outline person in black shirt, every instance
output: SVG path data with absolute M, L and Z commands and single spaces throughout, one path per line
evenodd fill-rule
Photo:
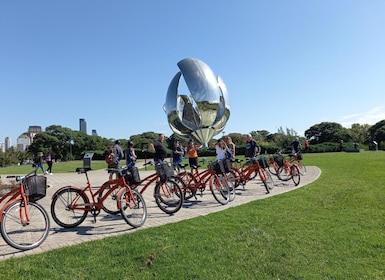
M 253 139 L 251 134 L 247 134 L 247 139 L 245 147 L 245 156 L 246 160 L 249 160 L 253 158 L 260 154 L 261 149 L 257 142 Z
M 164 160 L 167 156 L 167 150 L 163 142 L 165 137 L 164 138 L 164 134 L 160 133 L 157 140 L 155 142 L 151 143 L 150 142 L 150 147 L 153 152 L 155 152 L 154 159 L 154 163 L 157 164 L 163 162 Z

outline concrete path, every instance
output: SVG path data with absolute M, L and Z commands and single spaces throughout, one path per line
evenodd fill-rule
M 80 226 L 70 229 L 66 229 L 59 226 L 52 219 L 50 213 L 50 204 L 52 195 L 58 188 L 68 185 L 76 185 L 80 187 L 85 186 L 86 179 L 84 174 L 71 173 L 47 175 L 49 188 L 47 191 L 47 196 L 39 201 L 42 206 L 46 209 L 50 216 L 51 227 L 49 236 L 41 246 L 32 250 L 26 251 L 20 251 L 11 247 L 0 238 L 0 260 L 43 252 L 49 250 L 66 246 L 74 245 L 87 241 L 99 239 L 110 236 L 128 233 L 143 229 L 180 221 L 202 215 L 206 215 L 210 213 L 220 211 L 255 200 L 269 197 L 293 190 L 315 181 L 320 176 L 321 170 L 317 167 L 311 166 L 307 168 L 307 174 L 301 177 L 301 183 L 295 187 L 292 181 L 286 182 L 279 181 L 274 175 L 275 187 L 270 194 L 265 194 L 265 190 L 261 182 L 257 180 L 250 181 L 244 188 L 238 186 L 236 199 L 226 205 L 218 204 L 209 190 L 205 191 L 202 196 L 197 195 L 197 200 L 193 199 L 185 202 L 183 208 L 173 215 L 166 214 L 159 209 L 152 196 L 153 188 L 147 189 L 144 194 L 148 212 L 147 220 L 142 227 L 135 229 L 130 226 L 118 215 L 116 216 L 107 214 L 103 211 L 97 216 L 95 224 L 92 215 L 89 214 L 86 219 Z M 92 186 L 99 186 L 109 178 L 106 170 L 97 170 L 88 172 Z M 141 180 L 153 172 L 144 170 L 140 172 Z M 2 175 L 2 181 L 6 177 L 6 175 Z

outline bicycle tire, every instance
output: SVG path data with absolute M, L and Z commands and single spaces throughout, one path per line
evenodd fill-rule
M 291 179 L 292 177 L 290 170 L 290 167 L 281 166 L 281 168 L 280 166 L 277 173 L 277 177 L 282 181 L 287 181 Z
M 28 213 L 30 217 L 30 221 L 27 223 L 22 223 L 20 217 L 20 213 L 25 214 L 24 210 L 19 209 L 24 206 L 24 202 L 21 200 L 17 200 L 8 206 L 3 213 L 1 221 L 1 234 L 6 243 L 15 248 L 21 250 L 29 250 L 40 246 L 46 239 L 49 233 L 50 227 L 50 222 L 48 214 L 42 206 L 34 202 L 30 202 L 27 204 L 28 208 Z
M 306 167 L 303 163 L 302 161 L 298 161 L 297 163 L 300 173 L 300 175 L 304 176 L 305 175 L 307 171 L 306 172 Z
M 140 227 L 145 223 L 147 216 L 147 208 L 144 200 L 141 194 L 135 189 L 130 189 L 126 188 L 119 193 L 120 207 L 120 211 L 122 216 L 126 223 L 135 228 Z
M 88 213 L 88 210 L 78 209 L 73 210 L 69 207 L 72 203 L 75 198 L 78 198 L 77 203 L 79 205 L 85 206 L 86 203 L 89 203 L 88 198 L 81 190 L 69 187 L 57 191 L 54 195 L 51 204 L 51 214 L 54 221 L 60 226 L 67 228 L 72 228 L 77 226 L 81 224 L 85 219 Z
M 117 187 L 117 188 L 114 186 L 113 185 L 114 189 L 105 199 L 102 204 L 102 209 L 107 213 L 112 215 L 116 215 L 120 213 L 121 212 L 119 208 L 118 210 L 118 194 L 120 190 L 120 187 Z M 110 187 L 108 187 L 101 192 L 99 193 L 98 198 L 100 201 L 103 196 L 103 193 L 105 193 L 109 191 L 110 189 Z
M 210 187 L 212 194 L 217 202 L 223 205 L 225 205 L 229 202 L 230 198 L 230 194 L 229 187 L 225 180 L 221 178 L 222 174 L 216 175 L 218 174 L 214 174 L 210 179 Z
M 291 177 L 293 181 L 295 186 L 299 185 L 300 181 L 300 172 L 298 167 L 296 166 L 298 165 L 292 165 L 291 167 L 291 171 L 292 177 Z
M 168 214 L 173 214 L 180 210 L 183 204 L 184 196 L 182 190 L 178 184 L 174 180 L 170 179 L 165 180 L 157 181 L 154 191 L 154 195 L 155 201 L 159 208 L 164 212 Z
M 235 173 L 231 170 L 230 172 L 225 174 L 226 178 L 229 188 L 229 202 L 233 201 L 235 199 L 236 195 L 236 186 L 234 182 L 235 180 L 236 182 L 236 177 Z
M 263 168 L 260 168 L 259 172 L 263 173 L 263 176 L 264 180 L 263 180 L 267 193 L 270 193 L 270 189 L 271 190 L 273 189 L 275 184 L 273 179 L 269 171 Z
M 184 200 L 188 200 L 195 196 L 196 194 L 196 187 L 198 183 L 194 175 L 190 172 L 180 172 L 177 177 L 180 180 L 184 183 L 184 185 L 182 189 L 184 197 Z
M 279 167 L 277 163 L 272 163 L 268 165 L 268 169 L 271 174 L 277 176 L 278 176 L 278 173 Z

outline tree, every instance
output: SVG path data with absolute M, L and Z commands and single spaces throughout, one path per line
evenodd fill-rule
M 383 120 L 378 122 L 369 128 L 370 141 L 376 141 L 379 147 L 381 146 L 381 142 L 385 140 L 385 120 Z
M 305 131 L 305 138 L 310 139 L 313 143 L 334 142 L 338 142 L 342 140 L 345 142 L 351 141 L 353 137 L 351 132 L 346 128 L 342 127 L 342 125 L 337 123 L 331 122 L 322 122 L 322 123 L 314 125 Z

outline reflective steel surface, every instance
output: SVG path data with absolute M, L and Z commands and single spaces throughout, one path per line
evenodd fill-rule
M 223 130 L 230 116 L 230 110 L 229 95 L 225 84 L 221 78 L 216 76 L 209 66 L 202 61 L 194 58 L 186 58 L 177 63 L 180 70 L 171 81 L 167 92 L 166 101 L 163 108 L 167 116 L 170 127 L 174 133 L 186 138 L 192 138 L 206 147 L 211 138 Z M 190 96 L 178 93 L 179 82 L 182 75 L 190 93 Z

